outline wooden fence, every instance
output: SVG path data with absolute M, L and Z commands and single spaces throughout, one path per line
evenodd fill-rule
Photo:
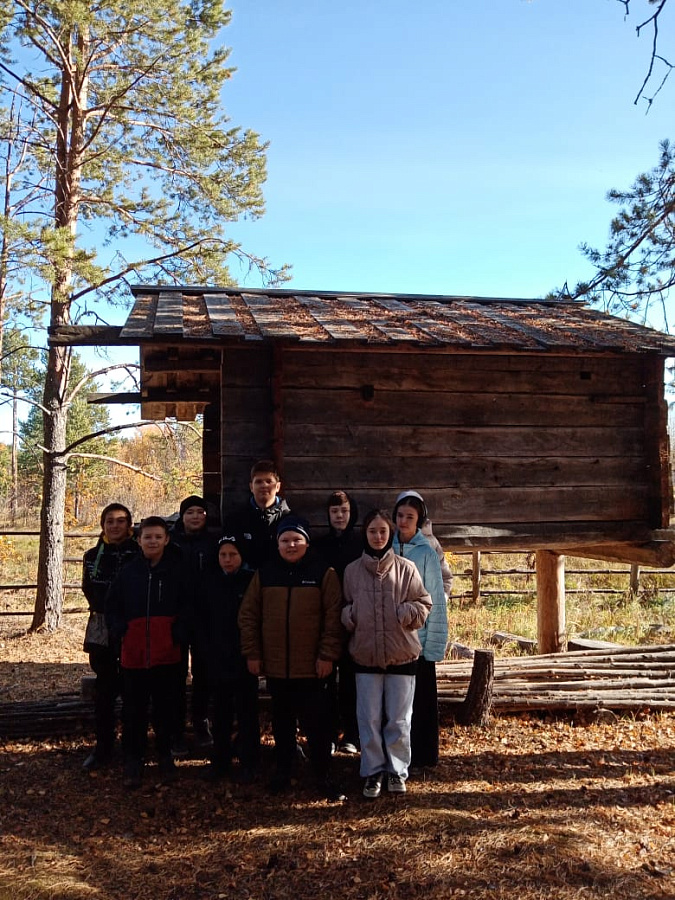
M 528 565 L 505 568 L 493 568 L 484 564 L 486 557 L 506 558 L 522 557 L 526 562 L 529 554 L 486 552 L 476 552 L 452 554 L 453 582 L 452 599 L 460 603 L 480 604 L 481 598 L 493 595 L 536 595 L 536 571 Z M 668 569 L 641 569 L 637 565 L 609 568 L 605 565 L 601 568 L 566 568 L 566 576 L 579 575 L 588 576 L 590 581 L 595 576 L 611 576 L 625 579 L 625 587 L 596 587 L 591 584 L 578 588 L 566 587 L 566 594 L 582 593 L 616 595 L 632 592 L 636 594 L 640 591 L 643 576 L 661 575 L 661 581 L 672 582 L 672 586 L 659 585 L 654 591 L 659 595 L 675 593 L 675 567 Z M 69 566 L 78 565 L 78 581 L 64 581 L 65 590 L 78 590 L 80 586 L 80 575 L 81 557 L 65 556 L 64 563 Z M 0 591 L 35 590 L 37 585 L 33 583 L 0 584 Z M 94 544 L 99 532 L 72 532 L 65 535 L 66 540 L 89 538 Z M 39 531 L 18 531 L 0 530 L 0 537 L 39 536 Z M 0 611 L 0 616 L 15 615 L 26 616 L 34 614 L 32 610 L 15 612 Z M 65 614 L 86 612 L 86 606 L 63 610 Z M 517 587 L 510 586 L 514 577 L 522 580 L 522 584 Z M 566 557 L 571 561 L 575 557 Z

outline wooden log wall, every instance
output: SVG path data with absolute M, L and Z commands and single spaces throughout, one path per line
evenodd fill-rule
M 430 350 L 392 353 L 369 348 L 356 352 L 295 346 L 271 349 L 267 346 L 225 349 L 221 411 L 222 427 L 224 509 L 246 498 L 249 466 L 256 458 L 277 454 L 283 469 L 284 491 L 294 509 L 304 512 L 315 525 L 325 523 L 323 505 L 328 491 L 343 486 L 354 494 L 364 512 L 370 505 L 390 506 L 402 488 L 416 488 L 428 498 L 436 534 L 455 527 L 511 523 L 564 524 L 642 522 L 659 529 L 667 518 L 669 494 L 662 498 L 667 442 L 662 393 L 657 390 L 655 371 L 663 362 L 641 356 L 451 355 Z

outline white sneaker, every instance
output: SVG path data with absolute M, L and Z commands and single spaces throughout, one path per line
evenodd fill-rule
M 367 776 L 363 790 L 363 796 L 368 799 L 374 799 L 380 796 L 383 777 L 383 773 L 379 773 L 368 777 Z
M 388 774 L 387 788 L 390 793 L 402 793 L 406 792 L 406 785 L 405 780 L 402 779 L 400 775 L 392 773 Z

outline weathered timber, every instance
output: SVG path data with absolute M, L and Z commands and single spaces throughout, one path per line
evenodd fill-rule
M 565 648 L 565 601 L 564 556 L 545 550 L 536 550 L 537 600 L 537 645 L 542 653 L 558 652 Z
M 417 425 L 503 427 L 598 427 L 611 420 L 618 428 L 639 427 L 643 424 L 644 401 L 629 397 L 624 403 L 613 402 L 608 398 L 594 398 L 593 402 L 575 398 L 574 405 L 565 397 L 538 397 L 534 395 L 485 394 L 469 392 L 443 395 L 419 391 L 400 392 L 393 388 L 376 391 L 371 401 L 360 399 L 360 385 L 351 389 L 323 390 L 318 388 L 298 390 L 286 388 L 285 395 L 289 410 L 289 422 L 322 423 L 345 417 L 354 424 L 369 424 L 390 425 L 405 422 Z
M 605 708 L 621 710 L 638 709 L 675 709 L 675 645 L 661 645 L 652 647 L 621 647 L 609 650 L 593 650 L 525 657 L 496 659 L 494 667 L 493 708 L 495 712 L 512 712 L 520 710 L 564 710 Z M 464 661 L 438 663 L 439 700 L 453 711 L 467 691 L 472 671 L 470 664 Z
M 548 456 L 523 458 L 477 454 L 471 457 L 459 456 L 446 465 L 437 457 L 435 466 L 423 467 L 426 487 L 435 491 L 453 486 L 464 488 L 486 479 L 495 488 L 507 488 L 517 484 L 551 488 L 561 483 L 573 487 L 595 486 L 610 487 L 622 486 L 627 478 L 634 483 L 648 484 L 640 457 L 576 457 Z M 391 490 L 391 484 L 396 484 L 408 458 L 393 447 L 391 455 L 384 461 L 365 458 L 338 457 L 329 463 L 331 476 L 338 484 L 366 484 L 375 489 Z M 298 456 L 290 451 L 285 464 L 285 477 L 289 483 L 302 484 L 307 490 L 324 485 L 327 460 L 320 455 Z
M 522 636 L 506 632 L 498 632 L 491 633 L 490 642 L 498 646 L 502 646 L 509 643 L 515 643 L 521 649 L 529 653 L 534 653 L 537 645 L 536 641 Z
M 396 384 L 401 390 L 464 391 L 468 381 L 476 391 L 496 393 L 509 392 L 531 393 L 549 396 L 558 394 L 588 396 L 599 394 L 620 396 L 624 379 L 636 384 L 643 374 L 640 361 L 607 357 L 593 358 L 550 356 L 545 358 L 522 355 L 442 355 L 427 351 L 423 354 L 411 352 L 396 357 L 382 370 L 372 364 L 372 355 L 335 350 L 329 356 L 314 349 L 295 348 L 287 354 L 286 377 L 288 384 L 298 388 L 313 388 L 319 383 L 330 383 L 336 387 L 346 388 L 365 382 L 384 387 Z M 239 375 L 243 383 L 250 372 L 240 368 Z M 418 373 L 422 369 L 426 375 L 421 386 Z
M 474 725 L 484 726 L 488 724 L 491 712 L 494 677 L 494 652 L 490 650 L 476 650 L 474 658 L 471 676 L 466 696 L 457 709 L 455 716 L 458 724 L 469 726 Z
M 432 514 L 433 521 L 439 523 L 439 531 L 447 529 L 447 523 L 457 523 L 458 528 L 474 524 L 487 526 L 493 523 L 518 525 L 527 522 L 568 522 L 573 526 L 579 524 L 578 516 L 583 508 L 586 523 L 614 521 L 618 524 L 642 520 L 649 494 L 646 485 L 616 486 L 557 486 L 546 489 L 547 504 L 542 504 L 542 488 L 525 484 L 518 487 L 488 488 L 465 485 L 432 491 L 435 505 Z M 287 493 L 301 494 L 303 510 L 323 511 L 325 503 L 325 491 L 306 489 L 298 482 L 287 482 Z M 362 490 L 368 496 L 384 496 L 390 504 L 396 495 L 394 490 L 375 490 L 364 484 L 360 488 L 355 483 L 349 488 L 360 501 Z M 416 466 L 417 488 L 423 495 L 427 471 L 438 465 L 432 461 L 425 464 L 420 460 Z M 559 538 L 558 546 L 565 540 L 564 533 Z M 519 549 L 530 549 L 528 544 L 521 544 Z
M 325 423 L 287 422 L 287 438 L 295 456 L 308 457 L 316 455 L 318 445 L 327 457 L 354 456 L 358 448 L 378 446 L 378 442 L 392 448 L 397 446 L 405 430 L 406 450 L 410 457 L 446 460 L 484 455 L 487 447 L 499 447 L 504 457 L 522 457 L 526 459 L 543 456 L 559 456 L 588 458 L 639 457 L 644 451 L 644 435 L 641 426 L 616 430 L 606 424 L 588 428 L 504 426 L 452 426 L 447 423 L 424 425 L 414 421 L 403 424 L 375 425 L 335 419 Z
M 569 638 L 567 645 L 567 651 L 570 652 L 586 650 L 610 650 L 621 646 L 614 642 L 603 641 L 580 638 Z
M 613 562 L 622 562 L 660 568 L 664 567 L 668 568 L 675 565 L 675 543 L 673 543 L 674 534 L 670 540 L 654 540 L 642 543 L 623 543 L 596 545 L 587 545 L 580 548 L 561 548 L 561 552 L 580 557 Z

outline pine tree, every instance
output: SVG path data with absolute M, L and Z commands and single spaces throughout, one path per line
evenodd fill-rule
M 8 0 L 0 14 L 0 87 L 6 95 L 21 96 L 32 110 L 31 165 L 37 179 L 47 179 L 29 224 L 39 242 L 39 262 L 34 271 L 49 287 L 49 326 L 65 326 L 86 315 L 104 316 L 101 301 L 119 300 L 126 279 L 133 275 L 144 281 L 229 283 L 228 258 L 238 257 L 269 272 L 266 260 L 250 255 L 227 237 L 227 224 L 241 216 L 258 217 L 263 211 L 261 188 L 265 175 L 265 148 L 255 133 L 232 127 L 221 109 L 221 92 L 233 71 L 228 66 L 228 50 L 219 44 L 220 33 L 231 17 L 220 0 L 105 0 L 92 5 L 88 0 Z M 61 623 L 67 400 L 72 361 L 70 347 L 51 346 L 48 356 L 43 397 L 44 441 L 40 555 L 35 613 L 32 627 L 52 631 Z M 102 255 L 111 245 L 115 251 L 107 260 Z

